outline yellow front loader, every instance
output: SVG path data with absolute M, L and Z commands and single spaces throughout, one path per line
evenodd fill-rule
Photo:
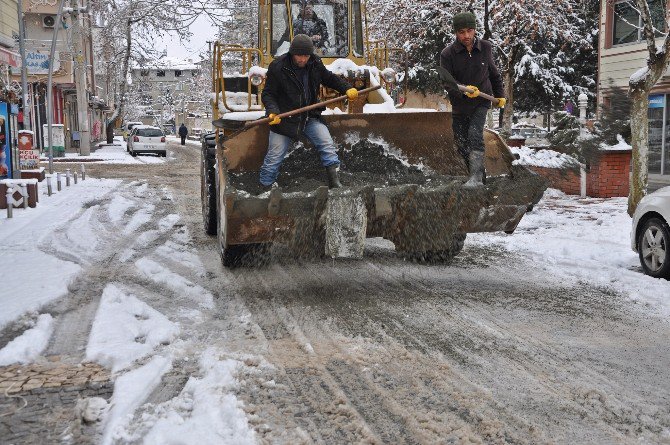
M 522 166 L 514 165 L 515 158 L 498 134 L 487 130 L 485 134 L 487 181 L 485 187 L 467 189 L 462 186 L 468 175 L 466 163 L 455 147 L 451 126 L 451 113 L 432 110 L 405 110 L 402 106 L 407 93 L 407 57 L 402 49 L 388 47 L 384 41 L 370 41 L 364 31 L 364 13 L 360 0 L 316 0 L 311 3 L 314 14 L 327 25 L 327 37 L 316 48 L 325 65 L 360 90 L 381 86 L 377 90 L 362 95 L 354 102 L 333 106 L 323 116 L 336 143 L 340 147 L 342 189 L 329 189 L 310 172 L 308 150 L 300 145 L 289 156 L 280 173 L 279 188 L 263 195 L 256 195 L 252 190 L 268 146 L 268 125 L 247 127 L 248 123 L 264 117 L 264 109 L 260 99 L 266 68 L 273 59 L 287 51 L 292 35 L 304 32 L 305 22 L 300 18 L 308 3 L 288 0 L 259 0 L 259 47 L 247 48 L 231 43 L 215 43 L 212 61 L 212 103 L 217 132 L 203 142 L 201 180 L 203 216 L 206 233 L 217 236 L 224 265 L 235 266 L 254 253 L 276 243 L 300 256 L 362 257 L 365 237 L 383 237 L 393 242 L 397 251 L 405 257 L 427 261 L 450 259 L 461 250 L 467 233 L 499 231 L 512 232 L 528 209 L 539 200 L 546 187 L 545 181 Z M 335 97 L 336 92 L 321 89 L 322 101 Z M 313 168 L 318 168 L 317 156 L 312 156 Z M 237 66 L 227 69 L 236 60 Z

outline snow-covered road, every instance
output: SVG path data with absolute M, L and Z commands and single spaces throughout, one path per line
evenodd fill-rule
M 565 443 L 662 443 L 670 440 L 670 353 L 666 345 L 670 334 L 670 282 L 643 276 L 628 243 L 630 224 L 624 199 L 581 200 L 552 191 L 524 218 L 516 234 L 480 234 L 468 236 L 465 249 L 451 265 L 426 266 L 402 261 L 385 240 L 368 240 L 363 261 L 294 261 L 279 257 L 263 267 L 226 270 L 221 266 L 215 241 L 201 230 L 197 145 L 171 146 L 172 156 L 164 163 L 87 164 L 89 179 L 51 198 L 43 196 L 37 209 L 17 210 L 12 221 L 0 216 L 0 237 L 10 264 L 0 296 L 0 365 L 57 356 L 74 364 L 91 359 L 109 368 L 115 375 L 114 395 L 91 440 L 101 443 Z

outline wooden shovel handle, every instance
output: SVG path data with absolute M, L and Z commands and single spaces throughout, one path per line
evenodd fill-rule
M 320 102 L 287 112 L 279 114 L 276 117 L 282 118 L 289 117 L 329 105 L 335 103 L 340 102 L 348 98 L 344 95 L 336 98 L 330 99 L 323 102 Z M 249 128 L 255 126 L 269 123 L 272 119 L 268 117 L 260 119 L 246 122 L 245 124 L 245 128 Z M 381 88 L 381 85 L 380 85 L 357 91 L 359 95 L 371 92 Z

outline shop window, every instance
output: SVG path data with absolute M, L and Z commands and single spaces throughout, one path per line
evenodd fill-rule
M 159 77 L 165 77 L 166 75 L 165 71 L 163 70 L 159 70 L 156 72 L 156 76 Z
M 175 70 L 174 73 L 175 77 L 181 77 L 183 74 L 182 70 Z
M 635 3 L 629 0 L 614 4 L 614 17 L 612 43 L 614 45 L 618 45 L 638 42 L 643 40 L 642 20 Z M 656 37 L 661 37 L 665 29 L 665 0 L 648 0 L 651 15 Z

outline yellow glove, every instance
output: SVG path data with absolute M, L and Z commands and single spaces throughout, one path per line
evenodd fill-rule
M 276 125 L 280 123 L 281 122 L 281 118 L 280 118 L 276 115 L 278 114 L 272 113 L 268 115 L 269 120 L 270 118 L 269 125 Z
M 347 97 L 350 101 L 354 100 L 358 98 L 358 90 L 355 88 L 351 88 L 346 91 L 346 95 Z
M 504 108 L 506 104 L 506 98 L 497 98 L 498 102 L 496 106 L 498 108 Z
M 467 88 L 474 91 L 471 93 L 466 92 L 464 93 L 467 97 L 471 98 L 475 98 L 478 97 L 480 93 L 479 89 L 475 86 L 471 85 L 468 85 Z

